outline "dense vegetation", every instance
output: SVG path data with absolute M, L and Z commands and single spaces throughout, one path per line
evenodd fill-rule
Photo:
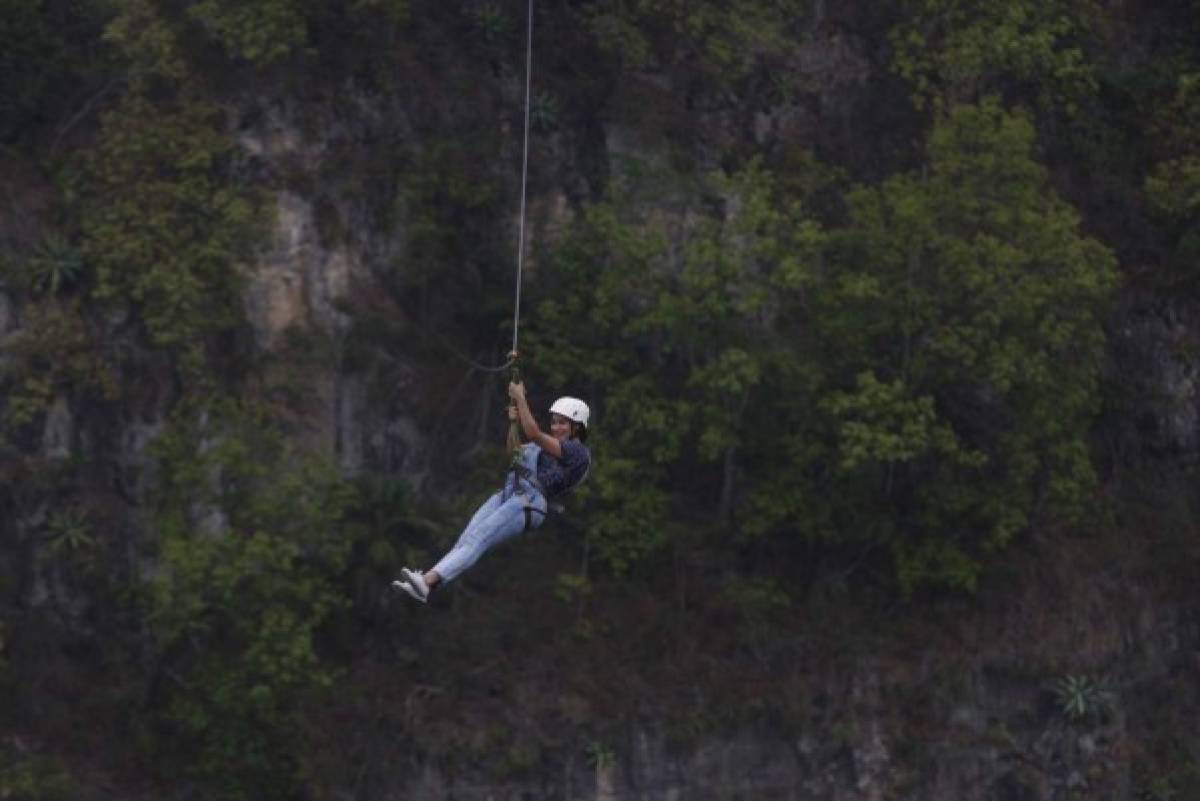
M 674 642 L 673 668 L 694 669 L 693 648 L 731 649 L 767 672 L 795 656 L 780 645 L 812 587 L 849 586 L 862 604 L 927 604 L 970 595 L 1056 538 L 1116 531 L 1131 518 L 1123 488 L 1154 481 L 1163 456 L 1130 441 L 1134 401 L 1112 373 L 1108 328 L 1124 297 L 1195 297 L 1200 210 L 1200 2 L 1157 3 L 1152 11 L 1082 0 L 918 0 L 825 12 L 820 2 L 587 2 L 540 8 L 533 178 L 536 193 L 562 192 L 570 213 L 535 245 L 536 268 L 527 278 L 522 349 L 533 388 L 572 388 L 594 404 L 597 468 L 553 542 L 496 556 L 477 578 L 491 603 L 461 591 L 434 630 L 401 628 L 379 593 L 399 564 L 425 561 L 446 544 L 475 491 L 495 480 L 502 415 L 476 426 L 480 399 L 499 410 L 500 390 L 450 357 L 497 358 L 509 335 L 514 167 L 518 150 L 523 3 L 380 0 L 0 0 L 0 174 L 11 187 L 0 233 L 1 289 L 15 321 L 0 350 L 0 692 L 0 729 L 48 741 L 61 759 L 0 743 L 0 798 L 73 798 L 72 755 L 96 751 L 121 782 L 199 783 L 224 798 L 284 798 L 351 777 L 371 733 L 426 725 L 420 755 L 453 761 L 505 745 L 504 771 L 530 771 L 551 745 L 515 732 L 476 735 L 444 722 L 449 701 L 434 699 L 400 721 L 371 708 L 451 674 L 464 698 L 495 693 L 464 661 L 512 649 L 558 663 L 590 704 L 566 717 L 598 745 L 614 721 L 597 710 L 645 691 L 587 671 L 619 630 L 634 661 Z M 376 298 L 347 297 L 341 331 L 301 328 L 271 353 L 257 346 L 243 295 L 272 233 L 275 192 L 313 197 L 323 244 L 367 252 Z M 420 493 L 380 463 L 346 476 L 335 449 L 313 444 L 314 364 L 369 376 L 370 392 L 393 392 L 396 353 L 417 366 L 412 412 L 437 440 Z M 316 110 L 302 134 L 332 142 L 323 125 L 357 131 L 314 164 L 273 162 L 248 151 L 240 137 L 257 119 L 292 103 Z M 870 73 L 839 99 L 810 84 L 804 48 L 840 35 L 861 51 Z M 758 120 L 820 102 L 842 104 L 839 128 L 755 135 Z M 708 668 L 692 675 L 720 700 L 711 719 L 663 709 L 685 739 L 745 702 Z M 1180 788 L 1195 767 L 1167 735 L 1146 763 Z M 623 151 L 605 139 L 605 127 L 636 132 L 643 144 Z M 711 626 L 736 629 L 732 644 L 694 639 Z M 144 439 L 141 463 L 121 462 L 130 437 Z M 331 746 L 331 720 L 362 733 Z M 72 729 L 64 721 L 82 709 L 95 725 Z M 538 624 L 519 623 L 533 604 L 546 611 Z M 537 577 L 500 593 L 512 574 Z

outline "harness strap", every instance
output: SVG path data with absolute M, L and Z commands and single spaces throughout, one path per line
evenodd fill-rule
M 531 485 L 540 493 L 546 497 L 546 492 L 533 471 L 521 464 L 513 464 L 512 471 L 515 475 L 516 479 L 523 479 Z
M 546 512 L 532 505 L 529 501 L 529 496 L 523 493 L 519 496 L 522 497 L 524 517 L 524 527 L 523 531 L 527 532 L 532 528 L 533 513 L 541 514 L 545 518 Z
M 511 471 L 514 475 L 514 486 L 519 487 L 518 479 L 523 479 L 532 485 L 547 501 L 548 510 L 559 514 L 565 513 L 565 507 L 564 503 L 552 501 L 532 470 L 528 469 L 522 464 L 514 460 Z M 565 494 L 584 483 L 590 473 L 591 463 L 589 459 L 583 475 L 578 481 L 561 494 Z
M 522 479 L 527 482 L 546 499 L 549 507 L 549 500 L 544 488 L 537 479 L 533 471 L 515 459 L 509 471 L 513 474 L 514 494 L 520 497 L 522 501 L 524 516 L 524 526 L 523 531 L 529 531 L 532 527 L 533 520 L 532 515 L 536 513 L 545 517 L 547 513 L 531 504 L 530 497 L 519 484 Z
M 515 457 L 510 469 L 513 475 L 514 494 L 521 495 L 525 516 L 525 531 L 529 531 L 532 520 L 532 514 L 536 512 L 544 517 L 551 511 L 557 514 L 562 514 L 566 511 L 563 503 L 552 501 L 542 485 L 537 479 L 534 471 L 525 466 Z M 547 505 L 547 512 L 537 508 L 529 503 L 528 495 L 524 493 L 520 486 L 520 480 L 526 481 L 545 498 Z M 570 487 L 570 490 L 583 483 L 590 472 L 591 464 L 589 459 L 584 474 L 577 483 Z

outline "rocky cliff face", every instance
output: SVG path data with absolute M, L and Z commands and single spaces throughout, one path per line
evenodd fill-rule
M 1111 379 L 1124 388 L 1125 417 L 1117 431 L 1123 434 L 1121 444 L 1127 453 L 1143 452 L 1149 457 L 1175 464 L 1192 464 L 1200 454 L 1200 368 L 1196 358 L 1200 319 L 1192 305 L 1179 299 L 1156 297 L 1134 292 L 1127 296 L 1115 316 L 1110 331 L 1111 350 L 1113 355 Z
M 1156 785 L 1144 767 L 1164 746 L 1164 731 L 1200 712 L 1200 619 L 1194 605 L 1167 602 L 1141 578 L 1101 587 L 1080 582 L 1078 567 L 1089 562 L 1086 542 L 1064 548 L 1041 569 L 1006 588 L 1004 605 L 951 610 L 918 624 L 900 623 L 893 635 L 863 644 L 861 659 L 814 652 L 748 696 L 746 705 L 763 711 L 683 742 L 651 719 L 625 729 L 604 744 L 572 740 L 570 728 L 540 760 L 533 778 L 496 778 L 496 764 L 462 766 L 450 772 L 406 759 L 365 769 L 369 797 L 484 801 L 489 798 L 699 800 L 740 798 L 845 801 L 1059 801 L 1077 798 L 1131 799 L 1144 797 Z M 799 696 L 825 700 L 794 711 L 790 724 L 780 726 L 778 712 Z
M 1133 776 L 1131 764 L 1154 753 L 1156 725 L 1161 716 L 1200 714 L 1200 620 L 1194 607 L 1163 599 L 1150 576 L 1131 568 L 1128 584 L 1088 586 L 1086 542 L 1045 552 L 1047 567 L 1037 575 L 1015 576 L 1003 607 L 960 610 L 962 623 L 930 624 L 863 649 L 873 654 L 833 680 L 808 664 L 778 677 L 781 686 L 826 683 L 830 707 L 808 713 L 790 732 L 752 722 L 698 737 L 682 746 L 649 720 L 604 747 L 567 739 L 531 780 L 495 779 L 485 766 L 451 772 L 406 758 L 391 767 L 372 767 L 364 797 L 482 801 L 497 798 L 594 799 L 823 799 L 829 801 L 1052 801 L 1089 798 L 1130 799 L 1148 783 Z M 255 265 L 245 305 L 258 348 L 280 352 L 295 331 L 314 332 L 342 356 L 365 297 L 386 295 L 382 264 L 404 252 L 404 227 L 381 228 L 363 209 L 354 185 L 315 198 L 290 187 L 276 190 L 273 244 Z M 398 472 L 419 486 L 431 473 L 429 426 L 406 396 L 433 380 L 428 367 L 405 359 L 399 341 L 395 350 L 377 349 L 364 361 L 326 360 L 309 376 L 319 398 L 309 421 L 321 446 L 335 452 L 345 472 Z M 1119 418 L 1104 435 L 1119 449 L 1158 453 L 1175 465 L 1197 455 L 1200 362 L 1192 345 L 1200 325 L 1186 305 L 1146 300 L 1125 305 L 1112 319 L 1112 379 L 1137 388 Z M 747 136 L 764 148 L 799 137 L 819 138 L 846 125 L 854 104 L 863 102 L 870 71 L 851 38 L 835 30 L 806 48 L 796 68 L 810 78 L 812 93 L 739 120 L 729 108 L 701 116 L 717 142 Z M 551 239 L 589 188 L 579 139 L 564 133 L 540 153 L 539 176 L 560 178 L 534 187 L 530 230 Z M 283 115 L 241 134 L 241 146 L 274 173 L 299 169 L 316 181 L 335 145 L 313 137 Z M 627 117 L 600 118 L 606 172 L 621 158 L 668 159 L 660 133 Z M 642 84 L 618 91 L 613 106 L 637 105 L 639 95 L 676 92 L 665 75 L 645 75 Z M 334 241 L 322 236 L 322 214 L 335 216 L 350 232 Z M 46 447 L 59 447 L 69 422 L 59 414 Z M 506 195 L 516 197 L 516 174 L 502 179 Z M 762 704 L 773 705 L 771 686 L 762 688 Z M 403 317 L 406 311 L 384 303 L 388 312 Z
M 1044 572 L 1015 578 L 1004 607 L 959 610 L 965 623 L 932 624 L 873 644 L 849 672 L 831 679 L 810 663 L 778 677 L 780 686 L 826 684 L 830 707 L 807 714 L 790 732 L 752 722 L 701 736 L 682 746 L 649 720 L 606 746 L 568 739 L 532 780 L 496 780 L 485 767 L 447 772 L 435 764 L 406 761 L 371 771 L 369 797 L 477 801 L 499 798 L 696 800 L 742 798 L 841 801 L 1052 801 L 1093 798 L 1129 799 L 1148 782 L 1131 771 L 1135 760 L 1152 756 L 1160 717 L 1200 715 L 1200 618 L 1195 607 L 1164 599 L 1150 577 L 1131 568 L 1128 583 L 1095 587 L 1086 583 L 1087 544 L 1047 551 Z M 373 228 L 351 185 L 319 207 L 314 199 L 291 189 L 277 190 L 274 244 L 255 267 L 246 303 L 259 348 L 280 349 L 289 331 L 309 328 L 341 348 L 354 323 L 356 298 L 381 292 L 379 262 L 404 251 L 404 230 Z M 1197 458 L 1200 360 L 1193 346 L 1200 324 L 1187 305 L 1150 299 L 1125 304 L 1113 317 L 1112 380 L 1138 387 L 1107 435 L 1120 449 L 1157 453 L 1174 466 Z M 428 428 L 402 397 L 431 378 L 399 353 L 376 353 L 366 367 L 331 359 L 312 377 L 323 402 L 312 423 L 348 473 L 369 470 L 398 472 L 419 485 L 430 473 Z M 711 167 L 716 165 L 718 145 L 744 137 L 767 149 L 789 141 L 856 140 L 846 129 L 856 104 L 869 101 L 872 75 L 855 38 L 832 26 L 803 49 L 796 67 L 812 91 L 742 119 L 729 107 L 698 115 L 712 137 Z M 593 191 L 578 165 L 595 159 L 594 140 L 564 132 L 540 150 L 529 223 L 533 235 L 550 241 L 572 213 L 573 202 Z M 678 92 L 666 75 L 647 74 L 614 94 L 612 109 L 597 116 L 608 175 L 622 159 L 669 160 L 661 119 L 622 112 L 659 93 L 669 98 Z M 280 118 L 243 134 L 242 147 L 269 165 L 298 164 L 316 176 L 332 145 L 306 137 L 294 122 Z M 323 212 L 343 221 L 354 233 L 334 243 L 321 238 Z M 382 373 L 394 375 L 390 402 L 380 402 L 370 388 Z M 517 197 L 517 174 L 501 179 L 508 197 Z M 762 688 L 762 705 L 775 704 L 770 686 Z M 530 257 L 536 281 L 536 248 Z
M 599 747 L 565 728 L 563 741 L 534 778 L 496 780 L 486 766 L 455 771 L 413 759 L 373 766 L 361 789 L 339 788 L 336 797 L 439 799 L 825 799 L 829 801 L 1058 801 L 1062 799 L 1132 799 L 1136 787 L 1131 766 L 1137 757 L 1154 755 L 1158 720 L 1200 715 L 1200 617 L 1196 606 L 1166 592 L 1132 548 L 1127 581 L 1109 586 L 1089 585 L 1087 543 L 1044 549 L 1044 567 L 1032 575 L 1013 575 L 1012 586 L 974 608 L 949 610 L 947 620 L 913 624 L 862 649 L 870 654 L 836 677 L 822 671 L 822 654 L 810 654 L 759 691 L 762 705 L 773 706 L 789 686 L 821 687 L 829 705 L 801 712 L 785 730 L 752 720 L 680 742 L 651 719 Z M 335 455 L 344 473 L 387 472 L 431 493 L 446 467 L 436 453 L 476 446 L 499 391 L 471 383 L 479 377 L 448 347 L 439 359 L 413 357 L 411 347 L 440 309 L 424 313 L 404 301 L 439 302 L 404 282 L 420 269 L 408 220 L 395 210 L 421 198 L 402 198 L 403 167 L 430 156 L 416 122 L 425 98 L 416 89 L 399 107 L 380 109 L 363 97 L 334 108 L 280 109 L 267 100 L 246 100 L 238 141 L 251 171 L 262 176 L 274 213 L 269 243 L 249 267 L 245 313 L 266 372 L 304 348 L 319 348 L 322 357 L 305 362 L 306 400 L 297 409 L 312 446 Z M 1200 446 L 1200 317 L 1188 304 L 1150 297 L 1127 301 L 1113 316 L 1111 379 L 1132 387 L 1125 408 L 1111 410 L 1098 439 L 1124 455 L 1163 460 L 1167 472 L 1196 460 Z M 549 134 L 538 147 L 529 227 L 535 242 L 552 242 L 581 201 L 596 194 L 624 157 L 667 162 L 666 120 L 637 109 L 657 105 L 669 108 L 682 93 L 667 74 L 646 73 L 574 129 Z M 718 165 L 720 148 L 740 140 L 768 149 L 796 142 L 865 148 L 871 137 L 848 132 L 854 108 L 882 90 L 860 42 L 830 22 L 793 65 L 812 89 L 798 97 L 747 113 L 732 103 L 695 114 L 704 131 L 697 168 Z M 125 497 L 139 498 L 151 468 L 145 449 L 162 428 L 166 404 L 153 402 L 127 413 L 116 432 L 113 480 Z M 55 398 L 45 419 L 40 448 L 45 459 L 65 459 L 87 441 L 68 398 Z M 499 197 L 518 197 L 514 153 L 500 150 L 469 157 L 495 159 Z M 386 175 L 365 176 L 362 155 L 345 156 L 356 147 L 403 154 Z M 510 251 L 514 204 L 497 200 L 496 248 L 479 260 Z M 20 309 L 0 290 L 0 337 L 20 329 Z M 501 75 L 490 88 L 493 103 L 518 99 L 516 75 Z M 495 296 L 498 321 L 512 285 L 476 287 L 477 296 Z M 31 605 L 50 602 L 49 576 L 24 599 Z M 382 317 L 397 327 L 364 340 L 363 329 Z M 448 409 L 429 409 L 423 396 L 437 386 Z M 365 197 L 365 180 L 383 182 L 385 201 Z M 472 420 L 470 427 L 448 427 L 449 414 Z M 538 248 L 533 248 L 527 280 L 536 280 Z M 506 266 L 480 279 L 482 284 L 509 272 Z

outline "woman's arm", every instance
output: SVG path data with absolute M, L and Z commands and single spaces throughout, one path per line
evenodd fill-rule
M 558 440 L 549 434 L 541 431 L 528 405 L 525 395 L 523 383 L 509 383 L 509 397 L 514 401 L 518 420 L 527 439 L 532 442 L 557 459 L 562 458 L 562 447 Z

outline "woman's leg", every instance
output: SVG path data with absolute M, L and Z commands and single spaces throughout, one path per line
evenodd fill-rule
M 451 581 L 471 566 L 488 550 L 522 532 L 525 527 L 524 500 L 518 496 L 512 496 L 507 501 L 499 502 L 499 496 L 493 496 L 497 501 L 487 513 L 482 507 L 464 531 L 453 549 L 442 558 L 434 568 L 425 574 L 426 583 L 431 587 L 442 581 Z
M 498 509 L 502 502 L 502 492 L 498 491 L 492 495 L 479 506 L 461 533 L 449 552 L 439 561 L 438 565 L 442 565 L 454 552 L 468 546 L 469 536 L 480 524 Z M 422 575 L 427 587 L 431 589 L 443 580 L 444 574 L 435 567 Z

